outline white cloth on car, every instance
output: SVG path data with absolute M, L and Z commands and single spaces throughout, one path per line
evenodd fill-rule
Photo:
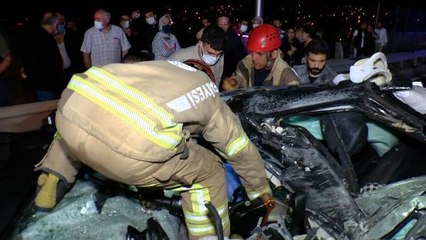
M 412 86 L 414 87 L 410 90 L 403 90 L 394 92 L 393 95 L 402 102 L 406 104 L 416 111 L 422 114 L 426 114 L 426 88 L 425 88 L 421 86 Z

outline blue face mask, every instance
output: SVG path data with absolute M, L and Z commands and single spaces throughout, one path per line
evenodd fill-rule
M 97 30 L 102 30 L 103 29 L 103 25 L 101 21 L 94 21 L 94 25 Z
M 214 65 L 219 61 L 220 57 L 221 56 L 214 56 L 210 54 L 206 53 L 203 51 L 202 59 L 207 65 L 212 66 Z
M 165 33 L 170 33 L 171 27 L 170 25 L 163 25 L 162 27 L 162 31 Z
M 152 25 L 156 23 L 155 18 L 153 17 L 149 17 L 145 19 L 147 23 L 147 24 Z
M 60 33 L 65 33 L 65 25 L 63 24 L 58 24 L 57 27 L 57 32 Z

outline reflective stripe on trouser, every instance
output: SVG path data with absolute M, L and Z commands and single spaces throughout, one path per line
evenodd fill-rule
M 189 169 L 187 170 L 197 171 L 197 175 L 196 183 L 189 188 L 181 187 L 172 190 L 181 192 L 183 208 L 190 239 L 199 239 L 208 236 L 215 236 L 217 235 L 213 220 L 210 216 L 209 212 L 205 205 L 209 201 L 215 206 L 220 216 L 225 237 L 230 235 L 230 224 L 228 210 L 224 172 L 222 165 L 219 161 L 218 157 L 208 150 L 200 146 L 194 144 L 189 146 L 190 150 L 190 154 L 189 158 L 183 161 L 198 161 L 199 170 Z M 187 165 L 191 168 L 191 162 Z
M 191 239 L 196 239 L 201 238 L 207 236 L 213 236 L 217 235 L 216 228 L 215 230 L 214 220 L 209 213 L 208 209 L 205 207 L 205 203 L 212 202 L 211 197 L 216 196 L 209 191 L 213 188 L 208 189 L 208 188 L 198 184 L 194 184 L 188 192 L 182 193 L 183 205 L 185 220 L 188 230 Z M 224 232 L 225 236 L 229 236 L 230 227 L 230 223 L 228 213 L 228 206 L 226 200 L 221 206 L 214 205 L 218 211 Z

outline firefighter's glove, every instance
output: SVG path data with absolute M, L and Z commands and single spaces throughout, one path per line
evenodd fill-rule
M 225 78 L 222 82 L 222 89 L 226 91 L 233 90 L 237 88 L 237 80 L 233 77 L 229 77 Z
M 39 177 L 37 183 L 38 184 L 37 189 L 37 194 L 35 200 L 35 204 L 38 209 L 44 211 L 49 211 L 53 209 L 56 205 L 62 198 L 68 190 L 70 186 L 66 182 L 55 175 L 50 173 L 42 173 Z

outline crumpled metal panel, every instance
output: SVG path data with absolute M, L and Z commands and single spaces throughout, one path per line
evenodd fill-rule
M 387 185 L 374 191 L 361 195 L 355 199 L 356 202 L 366 215 L 366 220 L 363 227 L 367 233 L 358 235 L 358 238 L 369 239 L 379 239 L 388 234 L 407 218 L 415 211 L 422 210 L 426 210 L 426 197 L 424 194 L 426 191 L 426 176 L 422 176 Z
M 222 93 L 222 97 L 239 116 L 243 116 L 252 121 L 259 120 L 269 117 L 284 116 L 299 113 L 309 114 L 328 113 L 342 111 L 354 111 L 361 112 L 368 117 L 384 124 L 404 134 L 406 134 L 422 142 L 426 143 L 426 117 L 415 111 L 395 98 L 390 91 L 382 91 L 373 83 L 365 82 L 358 84 L 349 84 L 340 86 L 312 86 L 312 85 L 293 87 L 272 87 L 252 88 L 245 91 L 236 91 Z
M 115 196 L 107 199 L 102 208 L 102 212 L 98 213 L 94 199 L 94 195 L 97 189 L 93 183 L 88 181 L 77 180 L 73 188 L 64 197 L 51 213 L 43 212 L 38 211 L 27 220 L 28 225 L 19 227 L 22 231 L 14 236 L 14 239 L 29 240 L 62 239 L 88 239 L 92 240 L 119 239 L 126 239 L 126 235 L 129 225 L 135 228 L 140 232 L 147 228 L 147 219 L 154 217 L 161 225 L 170 239 L 177 239 L 180 219 L 172 215 L 166 210 L 156 211 L 148 210 L 140 205 L 137 199 L 131 199 L 124 196 Z
M 321 232 L 325 232 L 333 239 L 378 239 L 389 238 L 398 235 L 398 240 L 410 234 L 422 234 L 426 226 L 425 217 L 414 223 L 408 221 L 413 213 L 421 211 L 426 216 L 426 196 L 422 196 L 426 191 L 426 176 L 414 178 L 385 186 L 380 189 L 358 196 L 351 195 L 344 186 L 345 184 L 338 171 L 333 166 L 333 162 L 321 148 L 315 144 L 315 140 L 306 133 L 297 128 L 288 127 L 282 129 L 281 136 L 267 132 L 254 135 L 253 140 L 258 147 L 265 161 L 265 166 L 268 171 L 283 182 L 288 189 L 305 194 L 307 219 L 311 227 L 319 226 L 315 236 L 325 237 Z M 402 226 L 408 226 L 404 229 L 398 229 Z
M 407 216 L 423 206 L 424 197 L 419 197 L 426 188 L 425 182 L 420 181 L 408 188 L 408 184 L 386 186 L 389 195 L 361 197 L 357 199 L 357 193 L 348 193 L 346 180 L 326 149 L 308 133 L 299 128 L 285 125 L 279 120 L 284 116 L 291 116 L 297 114 L 304 114 L 311 115 L 344 111 L 356 111 L 393 129 L 422 142 L 426 142 L 426 136 L 424 130 L 426 125 L 425 118 L 405 108 L 401 103 L 395 102 L 387 92 L 381 92 L 367 84 L 360 84 L 333 88 L 323 87 L 315 87 L 291 89 L 276 89 L 276 88 L 252 90 L 245 93 L 236 92 L 226 98 L 227 102 L 240 118 L 246 131 L 261 153 L 265 161 L 265 166 L 270 173 L 283 182 L 284 186 L 292 191 L 305 194 L 307 221 L 311 223 L 312 231 L 317 231 L 317 237 L 321 229 L 334 239 L 379 239 L 393 236 L 398 233 L 400 237 L 415 233 L 407 228 L 400 231 L 397 224 L 407 220 Z M 416 231 L 420 232 L 425 221 L 419 221 Z M 279 134 L 271 130 L 281 126 Z M 319 226 L 320 230 L 316 230 L 314 226 Z
M 315 144 L 316 140 L 312 138 L 306 138 L 310 135 L 301 129 L 291 127 L 283 128 L 283 132 L 281 137 L 270 134 L 260 135 L 258 139 L 253 139 L 259 149 L 265 161 L 265 166 L 267 170 L 284 183 L 290 189 L 298 194 L 303 193 L 306 195 L 306 210 L 310 211 L 320 217 L 319 221 L 324 225 L 326 220 L 329 227 L 329 232 L 335 239 L 342 239 L 346 236 L 351 236 L 356 232 L 360 232 L 359 224 L 362 213 L 356 204 L 346 187 L 345 179 L 335 165 L 330 156 L 327 156 L 325 151 L 320 151 L 321 148 Z

